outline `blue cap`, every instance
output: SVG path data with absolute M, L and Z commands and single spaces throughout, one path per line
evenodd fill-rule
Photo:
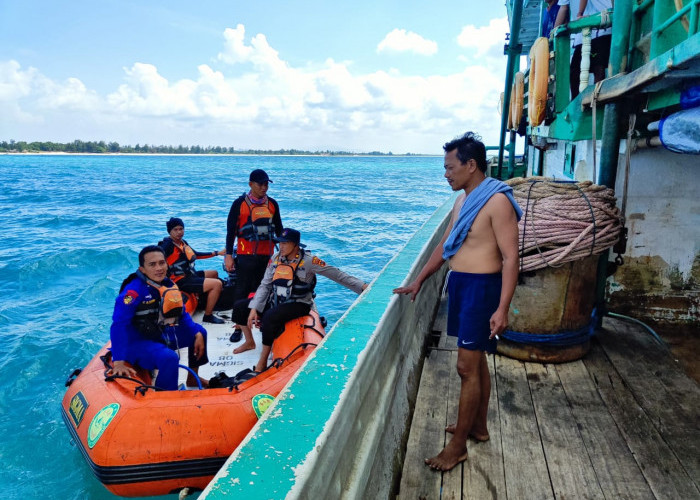
M 280 236 L 273 238 L 278 242 L 290 242 L 294 243 L 298 245 L 303 249 L 307 245 L 300 243 L 300 232 L 296 230 L 289 228 L 285 228 L 282 232 Z
M 249 181 L 259 183 L 257 184 L 262 184 L 266 182 L 274 182 L 269 179 L 268 174 L 264 170 L 260 169 L 256 169 L 251 172 L 249 177 Z

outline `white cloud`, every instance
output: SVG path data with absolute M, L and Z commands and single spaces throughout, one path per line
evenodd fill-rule
M 425 38 L 415 33 L 401 29 L 396 28 L 389 33 L 385 37 L 377 46 L 377 53 L 388 52 L 410 52 L 422 55 L 432 55 L 437 53 L 438 47 L 437 42 Z
M 482 57 L 488 54 L 493 54 L 495 49 L 502 54 L 502 49 L 505 42 L 505 35 L 510 30 L 507 17 L 491 20 L 488 26 L 478 27 L 471 25 L 464 26 L 457 38 L 458 45 L 464 48 L 475 49 L 475 57 Z
M 18 99 L 27 95 L 31 92 L 31 82 L 38 76 L 38 72 L 34 67 L 27 70 L 22 70 L 20 65 L 17 61 L 9 60 L 10 61 L 0 62 L 0 101 L 8 101 Z
M 121 143 L 192 144 L 231 145 L 254 148 L 340 149 L 361 151 L 434 152 L 447 140 L 468 129 L 478 130 L 487 142 L 495 142 L 499 120 L 495 110 L 503 82 L 504 60 L 490 67 L 466 63 L 459 71 L 449 75 L 407 76 L 396 70 L 365 73 L 352 72 L 350 63 L 329 59 L 317 66 L 294 67 L 284 60 L 261 33 L 246 41 L 244 26 L 225 30 L 223 47 L 217 58 L 220 69 L 202 63 L 192 78 L 170 80 L 153 65 L 138 62 L 125 69 L 124 82 L 102 98 L 74 77 L 57 84 L 32 68 L 23 70 L 15 60 L 0 64 L 0 106 L 18 118 L 23 113 L 46 119 L 46 131 L 51 125 L 73 140 L 83 131 L 69 114 L 59 115 L 60 110 L 79 111 L 82 123 L 94 124 L 87 139 L 115 140 Z M 54 131 L 50 140 L 65 140 Z M 11 132 L 16 138 L 21 129 L 15 127 Z
M 62 82 L 56 82 L 43 75 L 40 71 L 32 67 L 25 69 L 16 60 L 0 61 L 0 115 L 4 120 L 31 124 L 42 123 L 46 113 L 54 111 L 67 112 L 90 112 L 100 107 L 100 100 L 96 92 L 87 89 L 83 83 L 77 78 L 69 78 Z

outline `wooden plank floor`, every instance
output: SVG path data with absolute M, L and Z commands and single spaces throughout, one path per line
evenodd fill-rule
M 426 358 L 409 437 L 398 497 L 403 500 L 432 499 L 700 499 L 700 386 L 686 376 L 669 354 L 645 329 L 635 324 L 608 318 L 594 339 L 591 351 L 581 360 L 563 364 L 524 363 L 498 355 L 488 356 L 492 380 L 489 420 L 490 441 L 483 443 L 468 442 L 469 459 L 449 472 L 438 473 L 425 466 L 423 460 L 438 453 L 450 437 L 444 431 L 446 424 L 455 422 L 460 383 L 455 369 L 457 354 L 456 339 L 445 336 L 445 307 L 441 306 L 434 325 L 435 341 Z

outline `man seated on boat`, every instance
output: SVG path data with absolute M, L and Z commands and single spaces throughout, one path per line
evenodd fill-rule
M 460 395 L 456 425 L 450 425 L 446 430 L 453 433 L 452 439 L 437 456 L 425 460 L 426 465 L 436 470 L 448 471 L 467 458 L 466 438 L 471 437 L 479 441 L 488 441 L 487 415 L 491 384 L 486 354 L 496 351 L 497 336 L 507 327 L 509 306 L 516 286 L 518 274 L 518 221 L 522 213 L 512 194 L 512 188 L 497 179 L 486 177 L 486 149 L 478 136 L 470 132 L 445 144 L 444 175 L 453 191 L 464 191 L 455 201 L 450 221 L 440 241 L 414 281 L 408 285 L 395 289 L 394 293 L 409 294 L 413 302 L 425 280 L 441 268 L 446 260 L 449 264 L 450 272 L 447 285 L 449 299 L 447 334 L 458 337 L 457 371 L 461 380 Z
M 184 239 L 184 223 L 181 218 L 173 217 L 167 221 L 166 226 L 169 236 L 158 243 L 165 253 L 167 263 L 169 267 L 167 276 L 184 292 L 200 294 L 207 293 L 207 299 L 203 321 L 207 323 L 223 324 L 225 320 L 213 315 L 213 310 L 222 291 L 223 284 L 215 270 L 195 271 L 195 260 L 200 259 L 205 259 L 225 254 L 225 250 L 209 252 L 195 252 Z
M 300 242 L 300 232 L 287 227 L 276 240 L 279 244 L 279 252 L 272 257 L 259 287 L 251 300 L 244 299 L 234 304 L 234 322 L 247 324 L 250 329 L 255 325 L 261 329 L 263 348 L 254 371 L 261 372 L 266 368 L 273 341 L 283 332 L 287 322 L 308 314 L 313 303 L 313 292 L 316 282 L 316 274 L 320 274 L 342 285 L 359 294 L 369 286 L 361 280 L 347 274 L 335 267 L 327 265 L 324 261 L 304 250 L 305 245 Z
M 206 347 L 207 333 L 202 326 L 194 322 L 183 306 L 182 294 L 175 284 L 166 276 L 168 268 L 163 249 L 159 246 L 151 245 L 142 249 L 139 255 L 139 269 L 125 279 L 116 300 L 110 333 L 113 364 L 112 375 L 134 377 L 138 374 L 129 364 L 149 370 L 159 369 L 155 385 L 164 390 L 177 390 L 179 357 L 177 349 L 188 347 L 190 368 L 196 373 L 199 366 L 207 363 Z M 194 378 L 191 374 L 188 378 L 188 385 L 194 385 Z

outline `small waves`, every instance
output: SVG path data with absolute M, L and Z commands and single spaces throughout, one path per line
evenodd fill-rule
M 442 160 L 433 158 L 78 156 L 0 156 L 0 175 L 10 188 L 0 192 L 0 224 L 5 232 L 0 253 L 0 285 L 7 299 L 0 302 L 0 374 L 8 384 L 0 394 L 0 432 L 4 438 L 2 478 L 18 499 L 46 496 L 45 487 L 50 484 L 50 496 L 58 498 L 98 498 L 106 495 L 73 446 L 58 415 L 66 377 L 75 368 L 84 366 L 108 339 L 114 300 L 122 280 L 137 267 L 137 253 L 144 245 L 156 243 L 166 235 L 165 223 L 172 215 L 184 219 L 188 243 L 199 252 L 224 248 L 226 233 L 226 220 L 232 201 L 247 189 L 249 171 L 263 167 L 273 180 L 269 194 L 279 202 L 284 226 L 298 228 L 311 251 L 327 262 L 369 283 L 450 193 L 442 176 Z M 332 327 L 357 296 L 322 276 L 317 283 L 317 306 Z M 197 268 L 221 270 L 222 257 L 200 261 Z

